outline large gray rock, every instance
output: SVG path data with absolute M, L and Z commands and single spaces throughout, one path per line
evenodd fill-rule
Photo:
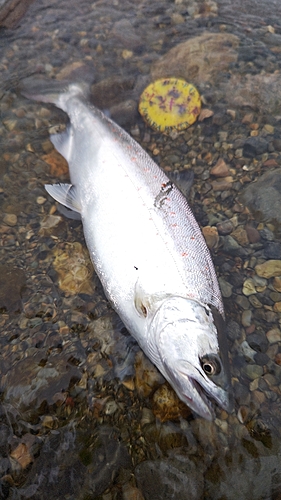
M 206 32 L 201 35 L 190 39 L 174 47 L 154 64 L 151 71 L 153 79 L 171 76 L 184 78 L 189 82 L 197 83 L 208 82 L 214 82 L 221 78 L 221 73 L 227 70 L 230 64 L 235 63 L 238 57 L 237 48 L 239 44 L 239 37 L 228 33 L 212 33 Z
M 141 490 L 146 500 L 197 500 L 201 498 L 203 493 L 203 473 L 190 458 L 182 455 L 177 455 L 177 457 L 152 461 L 148 460 L 138 465 L 135 471 L 135 476 L 137 480 L 138 486 Z
M 244 439 L 244 448 L 237 449 L 233 449 L 228 463 L 224 456 L 213 464 L 208 472 L 205 484 L 205 492 L 206 498 L 214 500 L 220 500 L 223 498 L 229 500 L 250 500 L 272 499 L 276 493 L 280 491 L 281 485 L 281 478 L 280 474 L 281 468 L 281 458 L 280 451 L 276 454 L 264 456 L 255 456 L 260 454 L 259 446 L 255 447 L 254 443 Z
M 227 83 L 223 86 L 225 98 L 233 106 L 250 107 L 260 113 L 279 115 L 281 110 L 281 74 L 279 70 L 273 73 L 263 73 L 254 75 L 250 74 L 243 75 L 237 74 L 233 74 Z
M 255 216 L 258 221 L 267 222 L 271 222 L 279 227 L 281 226 L 281 213 L 280 209 L 281 205 L 281 169 L 279 168 L 267 172 L 259 178 L 257 182 L 249 184 L 244 190 L 240 196 L 240 200 Z

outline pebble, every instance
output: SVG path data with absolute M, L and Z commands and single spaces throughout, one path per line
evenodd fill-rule
M 233 286 L 224 279 L 226 278 L 220 277 L 219 277 L 218 281 L 219 281 L 221 292 L 223 297 L 226 298 L 232 297 L 231 296 L 232 294 Z
M 266 258 L 271 259 L 278 259 L 281 255 L 281 243 L 276 241 L 272 241 L 266 245 L 264 249 L 264 254 Z
M 265 334 L 261 332 L 255 332 L 248 335 L 247 336 L 247 341 L 251 348 L 258 352 L 260 352 L 264 353 L 267 351 L 269 344 L 268 340 Z
M 214 191 L 224 191 L 232 188 L 233 179 L 232 176 L 228 176 L 226 177 L 220 178 L 217 180 L 212 181 L 211 184 Z
M 46 198 L 42 196 L 38 196 L 36 200 L 37 204 L 42 205 L 48 200 Z
M 213 226 L 206 226 L 202 228 L 202 232 L 207 244 L 208 248 L 211 249 L 215 249 L 218 247 L 219 239 L 217 228 Z
M 211 168 L 210 173 L 215 176 L 218 177 L 225 177 L 229 176 L 230 173 L 229 168 L 223 159 L 224 158 L 219 158 L 219 159 L 215 166 Z
M 227 235 L 231 234 L 234 228 L 233 222 L 231 220 L 227 219 L 223 221 L 218 223 L 217 224 L 216 226 L 219 234 L 222 235 Z
M 256 294 L 257 292 L 255 287 L 255 283 L 253 279 L 252 278 L 248 278 L 244 281 L 243 286 L 243 290 L 242 290 L 244 295 L 249 296 L 253 294 Z
M 276 302 L 273 307 L 274 312 L 281 313 L 281 302 Z
M 261 264 L 260 264 L 255 267 L 255 271 L 257 275 L 268 279 L 269 278 L 281 276 L 281 260 L 269 260 Z
M 223 248 L 226 253 L 235 254 L 237 255 L 237 251 L 241 248 L 237 241 L 231 236 L 229 235 L 227 235 L 222 237 L 223 239 Z
M 187 418 L 191 413 L 190 409 L 180 400 L 172 388 L 166 383 L 164 383 L 156 390 L 153 396 L 152 401 L 152 409 L 154 414 L 161 422 L 165 422 L 171 420 L 179 419 L 180 417 Z
M 122 486 L 122 500 L 144 500 L 144 498 L 141 492 L 138 488 L 134 487 L 129 484 L 126 484 Z
M 241 336 L 241 330 L 240 326 L 236 321 L 232 320 L 230 320 L 227 325 L 226 328 L 226 333 L 228 338 L 232 341 L 238 340 Z
M 246 230 L 241 226 L 238 226 L 231 234 L 234 239 L 242 246 L 246 246 L 250 243 L 249 242 Z
M 251 324 L 252 316 L 252 312 L 249 308 L 248 310 L 244 310 L 242 313 L 242 316 L 241 321 L 243 326 L 245 327 L 249 327 Z
M 246 225 L 245 228 L 247 235 L 247 237 L 249 241 L 249 243 L 257 243 L 261 239 L 259 231 L 254 227 Z
M 256 308 L 262 308 L 262 304 L 258 298 L 254 295 L 250 295 L 252 296 L 249 296 L 249 300 L 253 307 Z
M 251 380 L 254 380 L 262 376 L 263 374 L 263 369 L 261 366 L 254 364 L 249 364 L 245 366 L 243 372 L 244 370 L 245 375 Z
M 281 276 L 278 276 L 274 278 L 273 282 L 273 286 L 274 288 L 277 292 L 281 292 Z
M 253 122 L 254 116 L 254 114 L 252 113 L 248 113 L 243 117 L 242 122 L 244 124 L 249 125 Z
M 245 310 L 248 310 L 250 306 L 249 300 L 245 297 L 247 296 L 237 295 L 236 299 L 235 300 L 236 304 L 240 307 Z
M 268 148 L 268 142 L 263 138 L 258 136 L 256 137 L 251 137 L 247 139 L 244 145 L 243 152 L 243 156 L 246 158 L 253 158 L 266 152 Z
M 256 351 L 251 348 L 246 340 L 240 344 L 240 349 L 245 358 L 247 358 L 253 361 L 255 361 L 255 359 Z
M 17 216 L 15 214 L 6 213 L 3 217 L 3 222 L 9 226 L 13 227 L 16 226 L 17 222 Z

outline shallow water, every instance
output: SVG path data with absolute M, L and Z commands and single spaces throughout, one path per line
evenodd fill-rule
M 280 191 L 281 113 L 281 5 L 279 1 L 145 1 L 56 1 L 36 0 L 15 30 L 0 30 L 1 101 L 0 157 L 0 325 L 1 333 L 0 498 L 137 499 L 278 499 L 281 494 L 281 288 Z M 196 178 L 190 196 L 193 209 L 202 227 L 212 226 L 215 230 L 208 240 L 219 277 L 225 304 L 235 410 L 231 416 L 217 408 L 215 421 L 211 423 L 190 414 L 144 356 L 108 304 L 89 260 L 80 222 L 67 219 L 59 213 L 44 189 L 44 183 L 68 182 L 67 164 L 54 152 L 48 134 L 67 123 L 64 114 L 50 105 L 26 101 L 17 90 L 21 80 L 28 77 L 67 78 L 78 68 L 85 78 L 94 77 L 92 96 L 94 103 L 106 110 L 131 133 L 166 171 L 192 167 Z M 137 103 L 141 92 L 147 83 L 163 75 L 184 77 L 196 85 L 203 98 L 203 109 L 210 111 L 187 130 L 170 137 L 151 130 L 137 113 Z M 178 50 L 180 44 L 193 39 L 201 49 L 189 49 L 192 57 L 181 60 Z M 177 52 L 169 58 L 169 52 L 174 46 Z M 248 186 L 256 188 L 252 194 L 245 190 Z

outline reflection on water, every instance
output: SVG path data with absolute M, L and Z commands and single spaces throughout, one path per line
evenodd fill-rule
M 0 31 L 1 102 L 0 221 L 1 244 L 0 321 L 1 334 L 0 483 L 1 498 L 138 499 L 237 499 L 278 499 L 281 491 L 280 425 L 281 421 L 281 265 L 280 217 L 281 84 L 281 6 L 279 1 L 181 0 L 161 2 L 105 1 L 60 2 L 36 0 L 16 29 Z M 153 366 L 148 362 L 108 305 L 87 256 L 80 221 L 67 219 L 58 212 L 43 188 L 44 183 L 67 181 L 67 167 L 49 142 L 49 129 L 56 130 L 67 122 L 64 115 L 51 106 L 28 102 L 16 92 L 22 78 L 42 74 L 48 78 L 66 79 L 77 70 L 87 79 L 94 74 L 93 101 L 129 131 L 166 171 L 191 167 L 196 175 L 190 201 L 213 253 L 225 302 L 235 410 L 231 416 L 216 408 L 217 418 L 212 423 L 193 417 L 178 400 Z M 203 115 L 192 127 L 172 137 L 166 137 L 146 127 L 137 113 L 138 98 L 147 83 L 158 76 L 181 76 L 197 86 L 203 98 Z

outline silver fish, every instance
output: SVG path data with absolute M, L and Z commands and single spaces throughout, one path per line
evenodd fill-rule
M 199 415 L 210 420 L 214 417 L 212 398 L 224 409 L 230 410 L 230 376 L 228 359 L 225 353 L 226 338 L 223 329 L 224 310 L 219 286 L 210 254 L 198 225 L 184 196 L 142 148 L 122 129 L 100 111 L 88 103 L 83 85 L 71 84 L 62 92 L 42 91 L 22 92 L 26 97 L 52 103 L 66 112 L 71 120 L 66 132 L 51 136 L 52 143 L 68 162 L 71 184 L 46 185 L 46 190 L 54 199 L 68 208 L 81 214 L 86 243 L 94 266 L 109 301 L 145 353 L 158 368 L 177 393 L 180 399 Z

